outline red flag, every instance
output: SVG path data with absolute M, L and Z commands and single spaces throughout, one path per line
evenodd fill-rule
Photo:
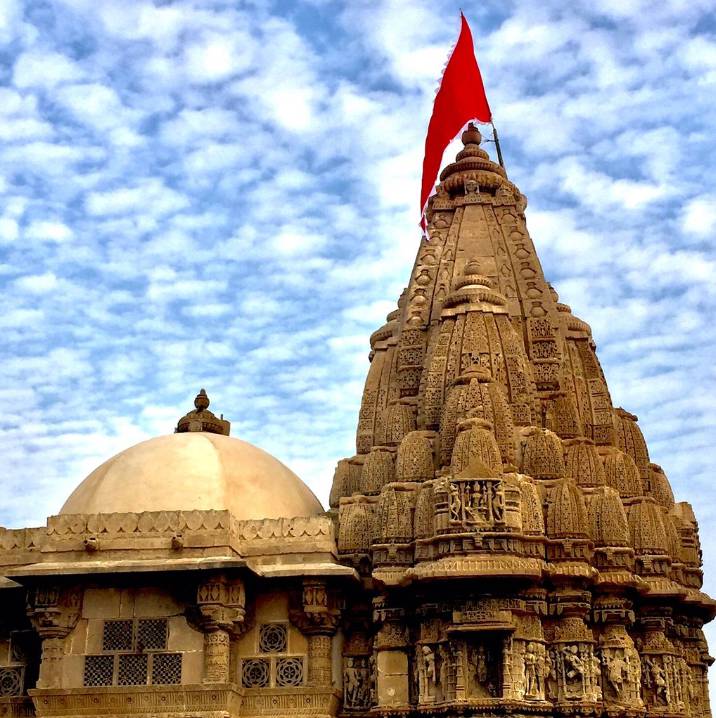
M 435 100 L 426 138 L 423 167 L 420 205 L 421 213 L 421 226 L 425 229 L 425 209 L 437 177 L 444 152 L 448 145 L 456 136 L 468 121 L 490 122 L 492 117 L 474 52 L 472 35 L 468 24 L 461 11 L 461 31 L 456 45 L 446 66 Z

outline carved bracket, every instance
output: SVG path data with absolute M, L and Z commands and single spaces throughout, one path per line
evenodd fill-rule
M 245 587 L 242 580 L 234 578 L 230 579 L 222 575 L 217 575 L 201 583 L 197 590 L 197 622 L 202 630 L 206 632 L 220 630 L 226 631 L 234 635 L 239 635 L 246 630 L 246 608 Z
M 300 596 L 294 596 L 289 612 L 289 619 L 304 634 L 315 634 L 332 635 L 336 631 L 340 618 L 341 611 L 335 592 L 329 589 L 324 580 L 305 579 Z

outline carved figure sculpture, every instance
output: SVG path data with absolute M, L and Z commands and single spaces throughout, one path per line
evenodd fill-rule
M 525 669 L 525 695 L 529 697 L 535 697 L 539 692 L 539 677 L 538 663 L 539 659 L 536 644 L 532 642 L 527 644 L 523 658 Z
M 427 645 L 421 647 L 422 666 L 421 697 L 424 699 L 435 699 L 437 678 L 436 659 L 435 652 Z
M 665 706 L 669 703 L 671 697 L 665 669 L 655 658 L 648 656 L 645 661 L 646 671 L 645 678 L 647 687 L 652 689 L 655 701 L 661 701 Z
M 565 688 L 567 694 L 577 696 L 583 694 L 584 682 L 584 674 L 585 670 L 584 663 L 579 654 L 579 647 L 576 645 L 568 645 L 563 647 L 562 652 L 562 658 L 564 670 Z
M 346 657 L 345 662 L 343 683 L 344 689 L 344 707 L 351 709 L 366 709 L 370 707 L 370 682 L 369 669 L 367 665 L 367 659 L 352 657 Z
M 628 664 L 626 658 L 618 652 L 613 654 L 605 655 L 604 660 L 606 670 L 607 680 L 617 696 L 621 696 L 625 680 L 628 674 Z

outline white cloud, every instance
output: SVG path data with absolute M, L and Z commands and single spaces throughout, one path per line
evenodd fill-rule
M 141 113 L 126 107 L 114 89 L 99 83 L 85 83 L 66 86 L 58 90 L 54 96 L 57 102 L 72 114 L 76 121 L 104 131 L 113 129 L 120 125 L 134 124 L 140 119 Z M 128 128 L 122 127 L 125 132 Z
M 9 242 L 16 240 L 19 235 L 19 229 L 17 221 L 15 219 L 8 217 L 0 217 L 0 241 Z
M 250 67 L 254 56 L 254 41 L 244 33 L 232 33 L 232 36 L 211 35 L 187 46 L 184 52 L 185 67 L 188 78 L 195 83 L 212 83 L 225 80 Z
M 684 206 L 681 219 L 683 230 L 688 233 L 692 233 L 700 237 L 712 236 L 716 228 L 716 196 L 705 195 L 693 198 Z
M 23 276 L 15 281 L 15 285 L 18 290 L 34 293 L 42 293 L 52 291 L 56 289 L 58 285 L 58 280 L 56 275 L 52 272 L 46 272 L 41 274 Z
M 325 237 L 296 228 L 287 227 L 276 234 L 271 240 L 270 244 L 272 249 L 280 254 L 293 255 L 300 253 L 303 255 L 311 254 L 319 252 L 326 242 Z
M 141 181 L 132 187 L 123 187 L 111 190 L 90 192 L 86 199 L 86 209 L 90 214 L 101 216 L 106 215 L 125 214 L 148 210 L 154 214 L 160 215 L 179 211 L 188 206 L 189 200 L 178 192 L 168 187 L 155 177 Z
M 35 87 L 50 88 L 65 82 L 74 82 L 80 80 L 84 74 L 81 68 L 69 58 L 57 52 L 40 52 L 35 51 L 22 53 L 16 60 L 13 71 L 13 83 L 20 88 L 31 88 Z
M 0 44 L 8 43 L 21 34 L 23 30 L 22 13 L 22 7 L 19 0 L 4 0 L 0 5 Z
M 62 243 L 71 240 L 74 235 L 72 229 L 62 222 L 58 221 L 42 220 L 37 220 L 32 222 L 24 229 L 23 234 L 24 238 L 28 240 L 54 242 Z

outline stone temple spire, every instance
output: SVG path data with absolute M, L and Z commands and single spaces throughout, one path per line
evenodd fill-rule
M 432 715 L 437 706 L 448 716 L 454 708 L 488 711 L 500 705 L 501 715 L 710 716 L 706 678 L 709 658 L 701 626 L 716 614 L 716 603 L 701 592 L 702 576 L 697 523 L 689 504 L 676 503 L 664 471 L 651 462 L 636 416 L 613 405 L 588 324 L 573 315 L 546 280 L 525 222 L 526 199 L 481 146 L 480 131 L 472 125 L 462 134 L 463 148 L 445 169 L 427 211 L 430 241 L 421 242 L 408 286 L 384 326 L 371 336 L 371 360 L 359 417 L 356 455 L 338 462 L 329 504 L 338 522 L 338 546 L 342 561 L 355 567 L 365 578 L 366 595 L 355 599 L 355 608 L 372 601 L 379 631 L 371 638 L 358 620 L 346 644 L 360 646 L 378 662 L 375 695 L 363 705 L 372 715 L 408 711 Z

